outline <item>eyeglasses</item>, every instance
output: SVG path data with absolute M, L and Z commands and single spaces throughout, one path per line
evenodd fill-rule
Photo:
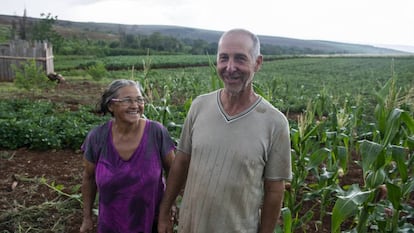
M 145 99 L 141 97 L 136 97 L 138 98 L 129 98 L 115 99 L 117 98 L 111 99 L 111 101 L 120 103 L 123 106 L 127 106 L 131 105 L 136 102 L 139 105 L 141 105 L 145 103 Z

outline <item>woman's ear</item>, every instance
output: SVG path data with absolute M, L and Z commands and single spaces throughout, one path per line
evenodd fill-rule
M 109 101 L 107 108 L 108 106 L 108 111 L 111 113 L 113 113 L 112 103 L 110 102 Z

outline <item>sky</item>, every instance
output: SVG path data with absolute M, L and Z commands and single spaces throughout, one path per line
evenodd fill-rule
M 389 47 L 398 46 L 399 49 L 414 52 L 414 0 L 252 0 L 119 0 L 0 0 L 0 14 L 22 16 L 25 8 L 27 12 L 27 16 L 40 18 L 41 13 L 49 13 L 61 20 L 66 20 L 82 22 L 95 22 L 140 25 L 171 25 L 213 30 L 224 31 L 234 28 L 245 28 L 259 35 L 278 36 L 298 39 L 321 40 L 372 45 L 382 47 Z

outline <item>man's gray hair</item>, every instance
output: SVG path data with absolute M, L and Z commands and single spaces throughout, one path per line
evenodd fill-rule
M 222 34 L 221 38 L 220 36 L 219 45 L 226 34 L 238 33 L 242 33 L 247 35 L 250 36 L 251 39 L 253 43 L 250 53 L 254 60 L 255 59 L 260 55 L 261 55 L 260 50 L 260 41 L 257 35 L 245 29 L 232 29 Z

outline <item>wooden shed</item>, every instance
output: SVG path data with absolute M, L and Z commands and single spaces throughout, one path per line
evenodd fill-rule
M 53 53 L 52 45 L 47 42 L 32 42 L 20 40 L 16 40 L 11 42 L 8 44 L 0 44 L 0 81 L 8 81 L 13 82 L 15 75 L 12 66 L 13 64 L 17 66 L 21 65 L 24 62 L 34 59 L 36 62 L 37 66 L 41 67 L 45 71 L 45 75 L 49 74 L 54 72 Z

